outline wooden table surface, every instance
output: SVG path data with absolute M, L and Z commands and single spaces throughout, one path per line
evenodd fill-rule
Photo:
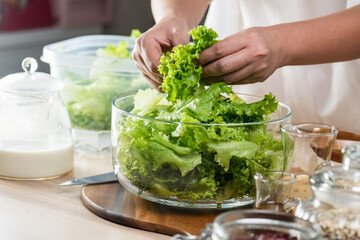
M 74 163 L 74 167 L 73 171 L 61 177 L 49 180 L 33 181 L 20 181 L 0 179 L 0 240 L 76 240 L 96 240 L 102 239 L 111 240 L 160 240 L 171 239 L 171 236 L 156 233 L 132 228 L 108 221 L 96 215 L 86 208 L 83 204 L 80 197 L 82 186 L 59 186 L 58 184 L 69 180 L 112 171 L 111 157 L 110 153 L 75 153 Z M 355 141 L 360 141 L 360 135 L 355 136 L 341 133 L 335 143 L 333 154 L 333 161 L 341 161 L 341 148 Z
M 80 198 L 81 186 L 60 186 L 57 184 L 73 179 L 112 171 L 111 158 L 110 154 L 104 153 L 76 153 L 74 161 L 74 170 L 62 177 L 50 180 L 32 181 L 19 181 L 0 179 L 0 239 L 13 240 L 79 240 L 105 239 L 108 240 L 130 240 L 134 239 L 145 240 L 170 240 L 170 236 L 160 234 L 128 227 L 111 222 L 101 218 L 89 211 L 83 204 Z

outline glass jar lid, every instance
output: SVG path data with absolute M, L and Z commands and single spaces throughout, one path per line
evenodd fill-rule
M 355 208 L 360 209 L 360 143 L 354 143 L 344 148 L 342 152 L 343 156 L 342 166 L 334 167 L 326 167 L 313 173 L 310 178 L 310 182 L 315 195 L 318 199 L 334 205 L 342 206 L 348 208 Z
M 37 95 L 45 93 L 53 92 L 61 90 L 63 87 L 63 83 L 50 75 L 46 73 L 36 72 L 38 65 L 37 61 L 33 58 L 29 57 L 22 60 L 22 68 L 25 72 L 11 74 L 6 76 L 0 80 L 0 91 L 2 91 L 13 94 L 22 94 Z

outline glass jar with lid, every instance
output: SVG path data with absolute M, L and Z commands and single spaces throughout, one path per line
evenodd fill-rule
M 342 150 L 343 157 L 342 166 L 332 167 L 327 167 L 314 172 L 310 178 L 310 182 L 313 193 L 313 197 L 303 201 L 297 208 L 295 212 L 296 216 L 320 225 L 325 239 L 342 239 L 351 240 L 360 239 L 360 143 L 353 143 Z
M 0 177 L 14 179 L 43 179 L 56 177 L 64 174 L 72 170 L 73 166 L 73 141 L 70 120 L 67 112 L 59 93 L 63 86 L 62 82 L 45 73 L 36 72 L 38 64 L 36 60 L 32 58 L 25 58 L 22 64 L 24 72 L 12 74 L 0 79 Z
M 178 235 L 173 236 L 172 240 L 251 240 L 302 240 L 311 240 L 320 239 L 321 235 L 321 230 L 319 225 L 311 223 L 302 219 L 298 218 L 291 214 L 284 213 L 266 210 L 232 210 L 221 214 L 216 217 L 213 223 L 207 225 L 205 229 L 201 232 L 200 236 L 187 236 L 178 234 Z

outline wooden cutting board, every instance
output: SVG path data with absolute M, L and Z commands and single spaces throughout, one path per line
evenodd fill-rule
M 165 234 L 170 235 L 181 234 L 190 235 L 199 235 L 202 229 L 204 229 L 207 223 L 211 223 L 217 215 L 225 211 L 224 209 L 212 209 L 206 210 L 179 208 L 162 205 L 145 200 L 128 191 L 118 183 L 106 183 L 108 184 L 87 185 L 82 188 L 81 198 L 85 206 L 97 215 L 113 222 L 128 226 Z M 250 205 L 245 208 L 251 208 Z
M 341 162 L 342 155 L 341 152 L 342 148 L 343 148 L 355 142 L 360 142 L 360 135 L 358 134 L 348 132 L 344 131 L 339 131 L 339 132 L 336 139 L 334 144 L 332 153 L 331 158 L 334 161 L 342 163 Z

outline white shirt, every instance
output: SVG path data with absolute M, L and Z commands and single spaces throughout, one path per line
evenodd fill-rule
M 353 61 L 303 66 L 287 66 L 279 69 L 263 83 L 233 86 L 235 91 L 243 93 L 248 93 L 262 96 L 271 91 L 278 100 L 290 106 L 293 110 L 292 123 L 316 122 L 334 125 L 341 130 L 348 131 L 360 134 L 360 59 Z M 360 3 L 360 0 L 245 0 L 213 0 L 210 6 L 205 24 L 215 30 L 219 35 L 220 40 L 243 29 L 255 26 L 265 26 L 314 18 L 330 14 Z

